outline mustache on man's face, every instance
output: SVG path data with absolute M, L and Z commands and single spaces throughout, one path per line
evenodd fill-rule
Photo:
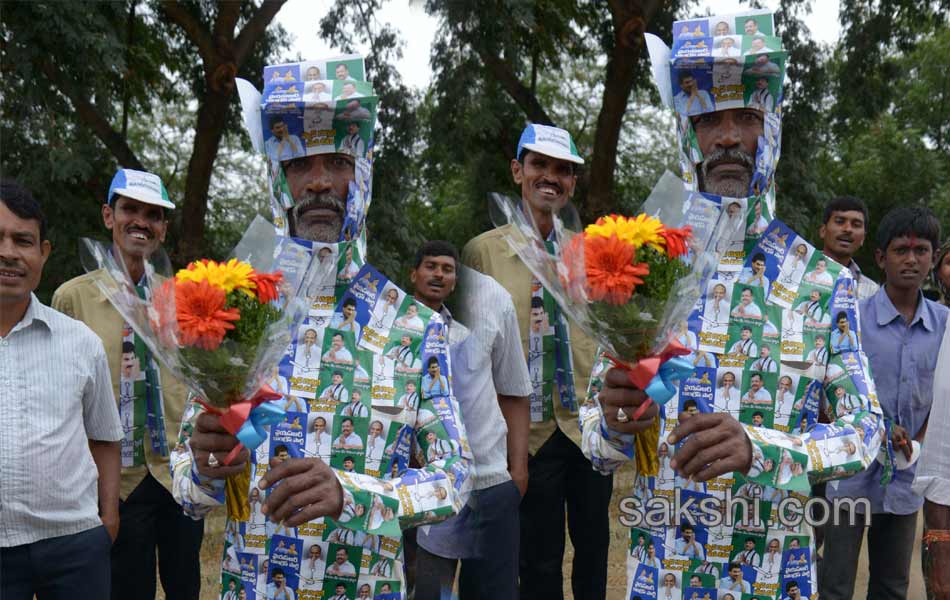
M 752 156 L 742 150 L 734 149 L 717 149 L 704 159 L 702 166 L 704 179 L 710 170 L 722 164 L 737 164 L 746 167 L 750 172 L 754 167 L 754 160 Z
M 341 214 L 345 211 L 345 201 L 331 192 L 326 192 L 319 194 L 311 191 L 307 191 L 295 200 L 295 204 L 293 210 L 294 216 L 298 218 L 307 212 L 312 209 L 329 209 Z

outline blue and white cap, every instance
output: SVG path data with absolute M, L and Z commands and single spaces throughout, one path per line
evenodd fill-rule
M 584 160 L 580 157 L 570 133 L 563 129 L 551 126 L 531 124 L 524 129 L 519 140 L 517 150 L 517 156 L 520 161 L 523 151 L 528 150 L 548 156 L 578 164 L 584 164 Z
M 160 177 L 152 173 L 130 169 L 119 169 L 111 182 L 106 202 L 111 205 L 116 195 L 121 195 L 147 204 L 156 205 L 168 209 L 174 209 L 175 205 L 170 200 L 166 189 Z

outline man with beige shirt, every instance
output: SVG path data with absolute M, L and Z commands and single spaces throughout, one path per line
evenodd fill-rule
M 512 295 L 532 384 L 527 491 L 522 500 L 520 510 L 521 529 L 520 578 L 521 598 L 562 598 L 562 562 L 565 543 L 564 518 L 566 506 L 569 533 L 575 550 L 572 577 L 574 599 L 605 598 L 607 552 L 609 544 L 608 507 L 612 490 L 612 478 L 598 475 L 580 450 L 580 434 L 577 422 L 577 396 L 583 397 L 597 345 L 559 314 L 556 303 L 504 240 L 506 225 L 473 238 L 462 251 L 462 263 L 496 279 Z M 522 133 L 516 158 L 510 161 L 514 183 L 520 186 L 524 209 L 530 212 L 541 234 L 551 246 L 557 242 L 553 230 L 553 216 L 570 201 L 576 185 L 575 165 L 583 163 L 568 132 L 554 127 L 530 125 Z M 521 474 L 512 469 L 511 475 L 517 484 Z
M 195 521 L 184 515 L 171 493 L 168 440 L 176 440 L 187 396 L 187 390 L 165 370 L 160 368 L 141 340 L 97 287 L 96 282 L 105 276 L 100 270 L 74 278 L 55 291 L 52 303 L 54 308 L 86 324 L 100 337 L 105 348 L 124 434 L 121 444 L 120 529 L 112 551 L 112 598 L 153 600 L 156 592 L 156 549 L 158 554 L 162 586 L 169 600 L 198 598 L 200 587 L 199 553 L 203 535 L 203 521 Z M 166 210 L 174 208 L 159 177 L 153 174 L 121 168 L 115 176 L 102 209 L 104 223 L 112 234 L 114 253 L 124 264 L 133 282 L 143 281 L 145 260 L 163 243 L 167 229 Z M 148 294 L 146 286 L 137 286 L 140 294 Z

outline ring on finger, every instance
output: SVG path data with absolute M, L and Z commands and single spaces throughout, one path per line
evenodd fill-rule
M 629 422 L 629 417 L 621 406 L 617 410 L 616 418 L 617 422 L 624 423 Z
M 220 463 L 213 453 L 209 453 L 208 461 L 208 465 L 213 468 L 220 466 Z

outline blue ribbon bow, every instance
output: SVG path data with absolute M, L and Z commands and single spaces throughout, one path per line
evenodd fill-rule
M 286 416 L 286 410 L 274 402 L 268 401 L 257 405 L 250 413 L 247 419 L 241 427 L 236 436 L 241 443 L 251 451 L 255 450 L 267 437 L 266 427 L 282 422 Z
M 672 382 L 684 379 L 692 375 L 695 369 L 692 363 L 680 357 L 674 357 L 662 363 L 657 373 L 652 379 L 644 391 L 653 401 L 662 406 L 676 394 L 677 389 Z

